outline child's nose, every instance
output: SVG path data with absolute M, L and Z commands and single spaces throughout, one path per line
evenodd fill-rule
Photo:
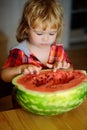
M 48 41 L 49 38 L 47 34 L 44 34 L 43 38 L 43 42 L 44 40 L 45 42 Z

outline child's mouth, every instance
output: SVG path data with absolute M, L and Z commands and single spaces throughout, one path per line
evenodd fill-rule
M 42 43 L 41 46 L 48 46 L 50 44 L 46 43 Z

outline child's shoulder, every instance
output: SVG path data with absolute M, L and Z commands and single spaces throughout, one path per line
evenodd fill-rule
M 28 42 L 24 41 L 20 43 L 15 45 L 15 46 L 10 49 L 21 49 L 26 48 L 27 44 L 27 43 Z
M 13 50 L 18 49 L 22 51 L 28 56 L 30 55 L 28 47 L 27 43 L 28 45 L 27 41 L 24 41 L 20 43 L 11 48 L 11 50 Z

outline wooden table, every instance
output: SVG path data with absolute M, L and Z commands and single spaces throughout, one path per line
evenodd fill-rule
M 42 116 L 33 114 L 22 109 L 16 109 L 0 112 L 0 130 L 87 130 L 87 98 L 79 107 L 71 111 L 60 115 L 54 116 Z

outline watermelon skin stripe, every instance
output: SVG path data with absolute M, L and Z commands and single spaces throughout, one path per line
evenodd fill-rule
M 31 91 L 21 90 L 16 85 L 14 88 L 15 95 L 17 100 L 22 107 L 28 111 L 32 112 L 36 114 L 43 115 L 54 115 L 61 114 L 65 112 L 69 111 L 76 108 L 77 107 L 84 101 L 87 95 L 87 81 L 84 81 L 77 86 L 78 87 L 73 87 L 73 88 L 66 90 L 68 91 L 64 91 L 49 93 L 40 93 Z

